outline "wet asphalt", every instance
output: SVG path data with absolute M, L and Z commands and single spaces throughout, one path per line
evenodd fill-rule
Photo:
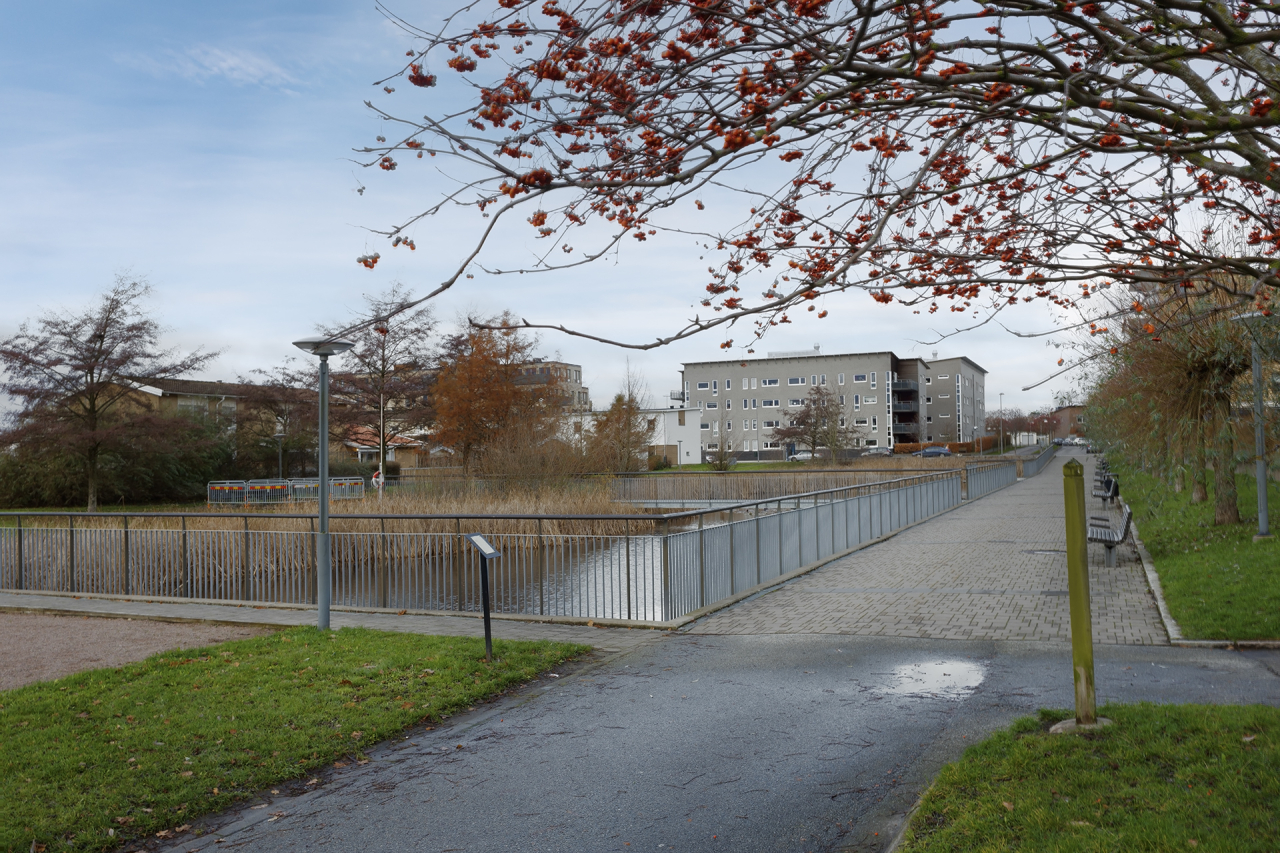
M 967 642 L 829 635 L 675 636 L 545 677 L 514 695 L 370 751 L 368 765 L 334 770 L 309 791 L 267 797 L 208 823 L 209 834 L 167 849 L 282 851 L 590 851 L 876 851 L 886 849 L 905 815 L 940 767 L 987 733 L 1041 707 L 1069 707 L 1072 701 L 1070 651 L 1066 644 L 979 641 Z M 1098 645 L 1096 666 L 1099 700 L 1280 704 L 1280 652 Z

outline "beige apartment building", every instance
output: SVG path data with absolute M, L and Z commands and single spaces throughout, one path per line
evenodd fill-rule
M 812 351 L 770 352 L 764 357 L 683 364 L 681 390 L 672 394 L 687 406 L 701 409 L 701 448 L 704 453 L 719 450 L 723 441 L 737 454 L 779 459 L 790 450 L 772 436 L 773 430 L 785 424 L 789 414 L 803 406 L 809 389 L 821 385 L 837 397 L 850 423 L 862 433 L 855 443 L 862 447 L 891 447 L 900 442 L 962 442 L 985 436 L 985 370 L 965 356 L 937 359 L 901 358 L 891 352 L 823 354 L 817 346 Z

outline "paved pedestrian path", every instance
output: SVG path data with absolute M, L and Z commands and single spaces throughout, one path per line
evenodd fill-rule
M 28 593 L 0 593 L 0 610 L 20 610 L 94 616 L 248 624 L 286 627 L 316 624 L 316 609 L 249 605 L 228 605 Z M 544 640 L 589 644 L 604 652 L 624 651 L 665 636 L 667 632 L 650 629 L 603 628 L 522 620 L 494 619 L 492 632 L 495 639 Z M 358 611 L 334 609 L 331 613 L 331 628 L 365 627 L 383 630 L 450 636 L 484 636 L 482 619 L 471 615 L 447 616 Z
M 687 630 L 699 634 L 806 634 L 821 633 L 965 640 L 1070 640 L 1061 467 L 1070 458 L 1086 463 L 1086 490 L 1091 489 L 1094 459 L 1081 452 L 1061 452 L 1042 473 L 860 551 L 769 592 L 702 619 Z M 1163 645 L 1169 643 L 1134 546 L 1128 542 L 1120 548 L 1117 568 L 1106 569 L 1102 545 L 1090 545 L 1091 600 L 1095 643 Z M 1088 498 L 1087 507 L 1092 515 L 1103 511 L 1099 500 Z

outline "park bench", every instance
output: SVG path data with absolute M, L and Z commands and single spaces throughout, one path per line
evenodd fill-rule
M 1123 512 L 1118 528 L 1112 528 L 1109 517 L 1091 516 L 1089 521 L 1087 535 L 1088 541 L 1104 545 L 1106 549 L 1106 567 L 1113 568 L 1117 564 L 1116 547 L 1128 537 L 1132 519 L 1132 511 L 1127 505 Z
M 1092 496 L 1101 500 L 1104 505 L 1108 505 L 1119 497 L 1119 479 L 1114 475 L 1109 474 L 1096 481 L 1095 487 L 1092 491 Z

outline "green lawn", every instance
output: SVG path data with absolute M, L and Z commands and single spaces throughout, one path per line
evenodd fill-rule
M 1258 706 L 1110 705 L 1099 711 L 1117 724 L 1093 732 L 1070 735 L 1049 735 L 1050 725 L 1071 713 L 1041 711 L 1039 718 L 1025 718 L 966 751 L 962 759 L 944 768 L 922 801 L 908 829 L 902 853 L 939 853 L 946 851 L 1184 851 L 1198 848 L 1215 851 L 1274 851 L 1280 848 L 1280 748 L 1280 709 Z
M 1280 639 L 1280 539 L 1255 543 L 1251 540 L 1257 529 L 1255 478 L 1241 474 L 1237 479 L 1242 524 L 1219 527 L 1213 525 L 1213 501 L 1192 505 L 1189 492 L 1175 493 L 1162 482 L 1139 472 L 1121 471 L 1121 495 L 1133 508 L 1140 535 L 1153 559 L 1170 611 L 1188 639 Z M 1269 493 L 1269 518 L 1272 531 L 1280 526 L 1280 489 L 1273 481 Z
M 263 637 L 192 650 L 167 652 L 117 669 L 94 670 L 1 693 L 0 700 L 0 852 L 27 853 L 35 842 L 54 850 L 104 850 L 128 840 L 170 832 L 198 816 L 224 808 L 264 787 L 292 779 L 338 759 L 359 760 L 360 750 L 413 725 L 436 720 L 525 681 L 590 647 L 546 642 L 494 641 L 495 662 L 483 661 L 483 639 L 427 636 L 353 629 L 327 633 L 301 627 Z

